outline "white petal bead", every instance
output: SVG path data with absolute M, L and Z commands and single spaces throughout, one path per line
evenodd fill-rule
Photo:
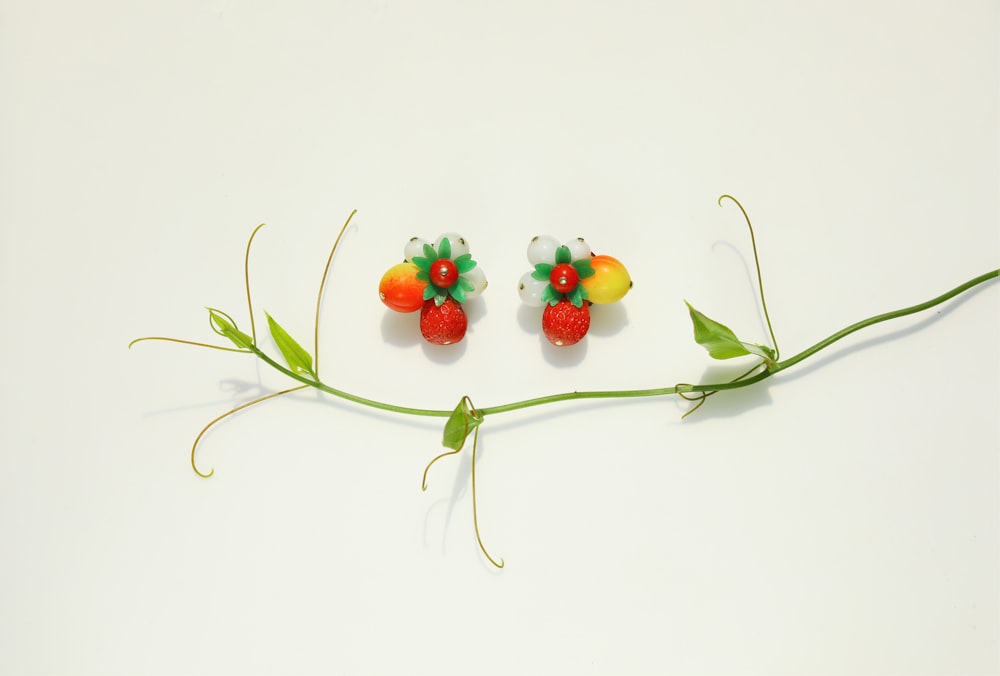
M 571 255 L 571 259 L 574 261 L 584 259 L 590 259 L 593 255 L 590 245 L 581 237 L 567 241 L 565 245 L 569 248 Z
M 434 245 L 435 250 L 439 251 L 442 240 L 447 236 L 451 247 L 451 260 L 470 252 L 470 248 L 464 237 L 458 233 L 454 232 L 447 232 L 438 237 Z
M 548 235 L 541 235 L 533 238 L 530 242 L 527 249 L 527 255 L 528 259 L 533 265 L 540 263 L 554 264 L 556 250 L 560 245 L 557 239 Z
M 533 307 L 540 307 L 545 304 L 541 299 L 542 294 L 549 283 L 547 280 L 540 281 L 533 278 L 531 271 L 523 275 L 520 280 L 518 286 L 518 290 L 522 301 L 526 304 Z
M 482 294 L 488 284 L 485 274 L 480 266 L 477 266 L 470 271 L 461 275 L 475 286 L 475 290 L 466 292 L 466 298 L 471 299 L 475 298 Z
M 430 243 L 426 240 L 418 237 L 412 237 L 407 243 L 404 248 L 404 257 L 406 261 L 412 262 L 413 257 L 418 256 L 424 256 L 423 245 Z

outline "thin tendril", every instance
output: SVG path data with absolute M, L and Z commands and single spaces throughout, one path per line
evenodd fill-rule
M 332 247 L 325 266 L 320 285 L 317 297 L 314 327 L 314 372 L 318 380 L 319 374 L 319 320 L 324 288 L 335 252 L 336 252 L 341 239 L 357 210 L 355 209 L 350 214 L 341 229 Z
M 478 425 L 474 431 L 474 436 L 472 452 L 471 478 L 474 524 L 475 534 L 481 551 L 492 564 L 499 569 L 504 568 L 504 560 L 501 556 L 499 564 L 493 559 L 486 549 L 481 538 L 478 520 L 476 489 L 476 458 L 478 435 Z
M 707 397 L 717 393 L 717 391 L 696 393 L 693 397 L 688 393 L 680 391 L 679 388 L 684 387 L 692 387 L 692 383 L 679 383 L 674 387 L 678 388 L 676 394 L 686 401 L 696 401 L 698 402 L 694 407 L 682 414 L 681 418 L 682 420 L 699 409 L 704 404 Z
M 428 472 L 435 463 L 442 458 L 460 453 L 462 449 L 461 448 L 456 450 L 445 452 L 432 459 L 425 468 L 422 480 L 422 491 L 427 491 L 427 483 L 426 481 Z
M 168 337 L 156 336 L 149 336 L 135 339 L 128 344 L 129 349 L 136 343 L 143 341 L 154 341 L 152 340 L 173 342 L 225 351 L 253 354 L 252 350 L 212 345 L 210 344 Z
M 217 423 L 235 413 L 256 404 L 308 387 L 308 385 L 302 385 L 273 393 L 243 404 L 214 419 L 203 428 L 196 438 L 192 446 L 191 453 L 191 465 L 196 474 L 204 478 L 210 478 L 214 473 L 214 468 L 210 470 L 207 474 L 200 471 L 197 466 L 195 460 L 195 456 L 198 445 L 201 439 L 208 430 Z
M 249 276 L 249 258 L 251 245 L 257 233 L 265 224 L 261 223 L 254 229 L 249 238 L 246 246 L 244 272 L 245 270 L 245 284 L 248 307 L 252 333 L 252 341 L 255 346 L 257 344 L 254 317 L 250 291 Z
M 761 303 L 774 349 L 774 356 L 773 361 L 778 361 L 780 354 L 767 307 L 762 281 L 762 278 L 754 232 L 750 219 L 746 211 L 740 202 L 729 194 L 725 194 L 719 197 L 718 202 L 719 206 L 722 207 L 722 200 L 727 198 L 736 204 L 743 214 L 749 230 L 754 257 Z

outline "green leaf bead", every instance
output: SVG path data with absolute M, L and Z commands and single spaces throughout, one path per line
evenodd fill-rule
M 583 259 L 572 262 L 572 266 L 576 269 L 580 280 L 585 279 L 594 275 L 595 271 L 589 259 Z
M 466 253 L 456 258 L 454 261 L 459 274 L 464 274 L 470 271 L 476 267 L 477 263 L 472 257 L 470 253 Z
M 583 299 L 582 286 L 578 285 L 571 291 L 567 295 L 567 297 L 574 307 L 580 308 L 583 303 Z
M 533 278 L 539 281 L 545 281 L 549 280 L 554 266 L 546 263 L 539 263 L 535 265 L 535 269 L 532 273 Z

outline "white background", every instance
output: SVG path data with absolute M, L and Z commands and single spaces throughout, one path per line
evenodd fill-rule
M 422 468 L 440 449 L 441 421 L 392 416 L 307 392 L 263 404 L 212 429 L 198 455 L 209 481 L 191 472 L 188 453 L 196 432 L 217 414 L 289 382 L 249 357 L 165 343 L 126 344 L 144 334 L 213 341 L 204 306 L 222 307 L 249 331 L 242 277 L 245 238 L 262 221 L 250 262 L 259 329 L 265 308 L 310 350 L 316 288 L 335 232 L 353 208 L 359 210 L 334 266 L 320 325 L 323 379 L 357 394 L 411 406 L 451 409 L 465 393 L 481 407 L 567 390 L 652 387 L 730 377 L 746 364 L 712 365 L 692 339 L 684 298 L 752 342 L 765 341 L 745 226 L 735 205 L 716 206 L 720 193 L 737 195 L 754 218 L 773 327 L 786 357 L 858 319 L 928 299 L 999 264 L 998 5 L 994 2 L 447 2 L 263 3 L 217 2 L 0 2 L 0 349 L 4 356 L 0 438 L 0 672 L 742 673 L 997 673 L 1000 288 L 994 283 L 929 312 L 870 329 L 753 389 L 718 395 L 687 420 L 677 399 L 561 404 L 488 418 L 481 430 L 477 481 L 483 541 L 507 566 L 498 573 L 482 558 L 473 536 L 469 454 L 439 462 L 420 492 Z M 619 305 L 595 309 L 591 336 L 561 352 L 541 341 L 537 314 L 522 309 L 515 290 L 531 235 L 585 238 L 629 265 L 636 287 Z M 377 282 L 413 234 L 430 238 L 454 229 L 467 236 L 492 285 L 474 307 L 467 340 L 449 349 L 422 345 L 413 315 L 393 315 L 377 301 Z

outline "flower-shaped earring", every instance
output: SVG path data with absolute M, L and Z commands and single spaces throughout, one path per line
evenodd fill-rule
M 524 274 L 519 281 L 519 293 L 523 302 L 530 306 L 545 307 L 542 317 L 542 326 L 545 337 L 555 346 L 568 346 L 578 343 L 587 333 L 590 327 L 590 304 L 611 304 L 623 298 L 632 286 L 630 275 L 624 265 L 615 258 L 605 255 L 594 255 L 590 247 L 582 237 L 561 245 L 552 235 L 535 236 L 529 243 L 526 256 L 535 269 Z
M 462 304 L 479 296 L 487 286 L 485 274 L 472 258 L 466 239 L 455 233 L 445 233 L 433 245 L 418 237 L 411 238 L 404 247 L 404 261 L 390 268 L 383 276 L 379 285 L 379 297 L 386 306 L 398 312 L 408 313 L 420 310 L 420 329 L 424 338 L 432 344 L 447 345 L 459 342 L 464 337 L 467 327 L 467 319 Z

